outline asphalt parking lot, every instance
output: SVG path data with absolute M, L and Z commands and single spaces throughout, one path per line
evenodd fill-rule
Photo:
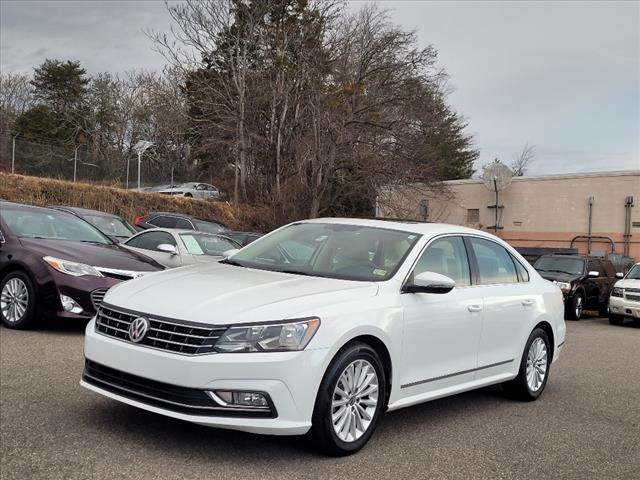
M 111 401 L 80 388 L 78 382 L 83 364 L 83 325 L 54 326 L 36 331 L 19 332 L 0 327 L 0 387 L 1 479 L 73 478 L 108 479 L 188 479 L 217 478 L 221 479 L 368 478 L 497 478 L 628 479 L 640 476 L 640 325 L 627 323 L 622 327 L 610 326 L 606 319 L 586 318 L 579 322 L 568 322 L 568 340 L 561 360 L 555 364 L 543 397 L 537 402 L 524 404 L 505 399 L 497 387 L 476 391 L 387 414 L 369 445 L 357 455 L 339 459 L 322 457 L 297 438 L 268 437 L 207 428 L 169 419 Z

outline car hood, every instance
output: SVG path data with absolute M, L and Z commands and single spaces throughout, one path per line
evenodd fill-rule
M 638 279 L 620 279 L 622 280 L 618 280 L 615 284 L 616 287 L 625 288 L 640 288 L 640 280 Z
M 551 281 L 563 282 L 570 283 L 579 279 L 581 275 L 572 274 L 560 272 L 550 272 L 538 271 L 539 274 L 544 278 Z
M 98 244 L 64 240 L 20 238 L 22 246 L 42 256 L 50 256 L 65 260 L 73 261 L 92 265 L 97 267 L 144 272 L 163 270 L 163 267 L 153 260 L 143 255 L 132 252 L 117 245 Z
M 373 282 L 359 282 L 282 273 L 239 267 L 215 262 L 174 269 L 121 284 L 109 290 L 104 302 L 112 306 L 125 308 L 137 312 L 193 322 L 213 324 L 233 324 L 287 319 L 321 314 L 320 309 L 343 302 L 358 300 L 376 295 L 379 286 Z

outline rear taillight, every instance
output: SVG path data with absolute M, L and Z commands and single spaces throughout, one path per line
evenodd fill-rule
M 136 216 L 134 220 L 134 225 L 136 226 L 140 226 L 140 223 L 145 220 L 147 216 Z

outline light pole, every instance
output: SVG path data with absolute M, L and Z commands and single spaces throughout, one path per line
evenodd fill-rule
M 138 156 L 138 176 L 137 178 L 138 190 L 140 190 L 141 184 L 141 162 L 142 154 L 150 147 L 154 145 L 151 141 L 140 140 L 134 145 L 133 149 L 137 152 Z M 128 187 L 128 180 L 127 185 Z
M 11 173 L 14 174 L 15 172 L 15 153 L 16 139 L 19 135 L 19 133 L 18 133 L 13 137 L 12 148 L 12 162 Z

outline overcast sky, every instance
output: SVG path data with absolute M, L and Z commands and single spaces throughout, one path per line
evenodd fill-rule
M 440 2 L 397 1 L 380 3 L 391 10 L 392 21 L 417 32 L 420 46 L 433 44 L 439 52 L 440 63 L 450 75 L 454 91 L 448 100 L 469 123 L 468 132 L 473 134 L 481 154 L 477 167 L 497 157 L 507 163 L 527 143 L 535 145 L 535 157 L 528 174 L 543 174 L 640 168 L 640 2 L 506 2 Z M 3 72 L 28 72 L 47 58 L 79 60 L 91 74 L 100 71 L 120 72 L 136 68 L 161 70 L 165 60 L 154 51 L 142 29 L 167 30 L 171 22 L 162 1 L 15 1 L 1 0 L 0 5 L 0 64 Z M 358 8 L 359 3 L 355 2 L 349 8 Z

